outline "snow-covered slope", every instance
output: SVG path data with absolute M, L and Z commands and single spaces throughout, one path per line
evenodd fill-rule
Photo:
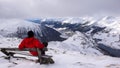
M 101 43 L 108 46 L 118 49 L 120 49 L 120 45 L 119 47 L 120 41 L 119 43 L 120 39 L 120 18 L 116 17 L 118 18 L 110 17 L 111 18 L 107 17 L 105 18 L 102 19 L 104 20 L 99 21 L 99 24 L 101 24 L 101 25 L 107 27 L 105 29 L 101 31 L 96 33 L 96 34 L 93 35 L 93 38 L 99 39 L 101 40 L 96 43 Z M 99 26 L 100 26 L 100 25 L 99 25 Z
M 21 35 L 22 37 L 22 34 L 26 33 L 27 31 L 32 30 L 36 32 L 40 32 L 41 34 L 40 25 L 38 24 L 29 22 L 24 20 L 14 19 L 1 19 L 0 22 L 1 22 L 0 25 L 0 35 L 6 36 L 10 36 L 15 34 L 18 33 L 20 37 Z M 25 33 L 23 33 L 23 32 L 24 32 Z
M 93 45 L 95 44 L 88 39 L 90 38 L 88 38 L 83 34 L 79 32 L 76 32 L 75 35 L 74 35 L 66 40 L 62 42 L 52 42 L 52 47 L 56 47 L 54 48 L 58 47 L 56 48 L 61 49 L 64 51 L 73 51 L 81 53 L 79 54 L 90 55 L 104 55 L 100 52 L 99 48 L 96 47 L 98 46 Z

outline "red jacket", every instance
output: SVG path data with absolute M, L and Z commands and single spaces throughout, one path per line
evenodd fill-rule
M 24 40 L 20 43 L 19 48 L 21 50 L 24 48 L 40 48 L 40 49 L 44 48 L 44 45 L 37 39 L 33 37 L 29 38 L 22 39 Z M 35 51 L 30 51 L 30 52 L 33 56 L 37 56 L 39 54 Z

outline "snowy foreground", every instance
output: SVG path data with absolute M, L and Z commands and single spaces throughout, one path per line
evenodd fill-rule
M 58 42 L 49 42 L 49 52 L 48 50 L 47 54 L 52 55 L 55 62 L 55 64 L 43 65 L 45 64 L 40 65 L 39 63 L 35 63 L 34 61 L 31 61 L 23 59 L 19 59 L 19 60 L 15 58 L 13 58 L 9 61 L 3 58 L 4 57 L 1 57 L 5 55 L 0 52 L 0 68 L 120 68 L 120 58 L 111 57 L 103 55 L 87 55 L 89 54 L 84 55 L 79 53 L 81 52 L 69 50 L 68 51 L 64 49 L 56 47 L 59 45 L 57 43 L 56 45 L 54 44 Z M 7 38 L 2 38 L 4 39 L 0 40 L 0 44 L 4 46 L 0 46 L 3 47 L 17 47 L 17 46 L 21 40 L 16 38 L 11 39 Z M 35 60 L 37 59 L 36 57 L 28 56 L 26 56 L 27 58 Z M 13 62 L 17 63 L 18 64 L 14 64 Z M 15 43 L 16 42 L 18 43 Z M 9 44 L 6 44 L 7 43 Z
M 38 64 L 40 63 L 31 62 L 33 61 L 21 60 L 14 60 L 16 59 L 12 60 L 14 59 L 10 60 L 16 62 L 19 64 L 14 64 L 9 62 L 9 61 L 2 58 L 0 58 L 0 68 L 120 68 L 120 61 L 119 61 L 120 59 L 118 58 L 114 58 L 106 56 L 96 56 L 92 57 L 94 56 L 89 56 L 74 54 L 67 54 L 55 53 L 57 54 L 53 54 L 53 59 L 55 60 L 55 64 L 43 65 Z M 2 54 L 1 55 L 2 57 Z

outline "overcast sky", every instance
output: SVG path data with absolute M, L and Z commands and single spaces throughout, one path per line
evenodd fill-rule
M 120 10 L 120 0 L 0 0 L 0 18 L 31 18 L 48 17 L 78 17 L 86 15 L 91 15 L 101 12 L 108 12 L 110 13 L 119 14 Z

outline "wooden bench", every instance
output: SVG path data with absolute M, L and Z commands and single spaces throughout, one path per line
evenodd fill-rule
M 52 64 L 54 63 L 54 62 L 52 58 L 52 56 L 47 55 L 43 55 L 41 54 L 41 50 L 39 48 L 25 48 L 21 50 L 20 50 L 17 48 L 0 48 L 1 52 L 5 54 L 5 55 L 9 57 L 13 57 L 15 53 L 13 52 L 6 52 L 9 51 L 34 51 L 38 52 L 38 60 L 40 64 L 50 64 L 48 63 Z M 48 49 L 46 47 L 42 49 L 42 50 L 47 51 Z

